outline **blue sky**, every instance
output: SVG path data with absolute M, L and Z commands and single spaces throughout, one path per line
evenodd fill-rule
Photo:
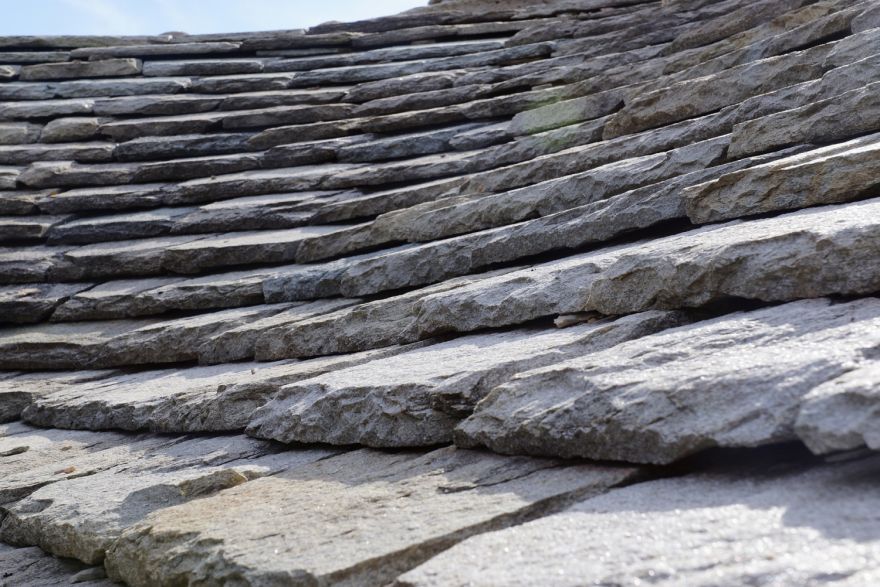
M 115 34 L 136 35 L 178 31 L 193 33 L 229 32 L 303 28 L 331 20 L 349 21 L 397 13 L 410 8 L 427 5 L 427 0 L 0 0 L 0 35 L 67 34 Z

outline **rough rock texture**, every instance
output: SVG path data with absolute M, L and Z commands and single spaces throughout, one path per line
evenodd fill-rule
M 878 404 L 877 399 L 877 385 L 880 372 L 876 363 L 868 363 L 856 367 L 851 371 L 815 388 L 803 399 L 796 425 L 797 434 L 814 453 L 821 454 L 855 449 L 865 446 L 874 450 L 880 449 L 880 439 L 877 435 Z
M 79 585 L 85 587 L 110 587 L 116 583 L 107 580 L 104 570 L 99 567 L 90 567 L 76 561 L 53 558 L 37 547 L 17 548 L 0 545 L 0 587 L 41 587 L 47 585 Z
M 300 361 L 285 361 L 270 363 L 235 363 L 217 366 L 162 370 L 128 374 L 102 372 L 99 380 L 93 381 L 61 376 L 62 380 L 46 390 L 21 397 L 18 402 L 18 411 L 23 419 L 38 425 L 78 429 L 101 429 L 146 430 L 181 433 L 243 430 L 256 410 L 276 394 L 283 385 L 404 351 L 407 347 L 390 347 L 374 351 Z M 9 387 L 21 389 L 18 376 L 8 382 L 0 381 L 0 390 Z
M 611 247 L 481 280 L 447 292 L 433 293 L 417 301 L 417 329 L 423 334 L 453 330 L 462 331 L 520 323 L 542 316 L 582 311 L 596 311 L 612 315 L 658 308 L 698 307 L 735 298 L 772 302 L 831 295 L 866 295 L 878 290 L 880 274 L 874 266 L 877 258 L 874 214 L 880 205 L 876 199 L 846 206 L 831 206 L 787 214 L 780 217 L 712 226 L 647 242 Z
M 875 194 L 878 183 L 876 178 L 877 150 L 880 146 L 880 135 L 869 135 L 858 139 L 809 151 L 773 162 L 734 172 L 711 181 L 685 190 L 688 215 L 694 223 L 704 223 L 770 212 L 848 201 Z
M 804 456 L 804 447 L 832 462 L 880 451 L 877 351 L 880 282 L 877 81 L 880 60 L 878 0 L 434 0 L 407 13 L 297 30 L 140 36 L 0 36 L 0 585 L 107 584 L 106 575 L 133 585 L 330 585 L 517 584 L 871 585 L 877 582 L 868 482 L 770 492 L 774 503 L 743 510 L 759 486 L 807 488 L 832 467 Z M 545 518 L 606 490 L 609 504 L 635 490 L 644 506 L 523 547 L 471 547 L 471 537 Z M 736 459 L 736 484 L 710 483 L 702 467 Z M 813 505 L 814 530 L 764 514 Z M 785 441 L 770 474 L 765 451 Z
M 747 447 L 796 439 L 794 422 L 806 394 L 867 362 L 880 337 L 880 301 L 872 297 L 855 302 L 835 304 L 827 300 L 811 300 L 723 317 L 647 336 L 603 351 L 515 376 L 510 382 L 494 389 L 456 431 L 456 443 L 466 446 L 485 445 L 497 451 L 665 464 L 712 446 Z
M 561 329 L 525 330 L 464 337 L 323 375 L 281 388 L 271 401 L 254 413 L 248 429 L 250 435 L 287 442 L 314 442 L 346 445 L 355 444 L 383 447 L 427 446 L 451 442 L 453 427 L 493 388 L 521 372 L 617 344 L 682 322 L 685 317 L 672 313 L 650 312 L 613 321 L 603 321 Z
M 141 72 L 141 62 L 136 59 L 109 59 L 90 62 L 71 62 L 23 66 L 19 75 L 20 79 L 29 81 L 38 80 L 53 80 L 79 78 L 112 77 L 134 75 Z
M 768 458 L 751 465 L 721 466 L 685 477 L 643 483 L 581 502 L 562 513 L 514 528 L 473 537 L 400 578 L 395 584 L 401 587 L 484 585 L 502 586 L 549 585 L 557 586 L 634 584 L 707 586 L 753 584 L 862 586 L 876 582 L 880 543 L 875 524 L 876 497 L 869 491 L 878 472 L 878 458 L 834 465 L 806 464 L 780 464 Z
M 203 439 L 168 438 L 138 446 L 128 456 L 128 462 L 85 476 L 45 485 L 26 498 L 4 507 L 5 515 L 0 526 L 0 537 L 11 544 L 36 545 L 55 555 L 75 558 L 90 564 L 101 564 L 106 549 L 121 531 L 143 519 L 151 511 L 206 496 L 272 472 L 279 467 L 272 445 L 243 437 L 232 436 Z M 323 458 L 333 453 L 317 450 L 301 452 L 295 462 L 307 462 Z
M 393 455 L 361 450 L 325 460 L 310 466 L 296 467 L 209 498 L 157 512 L 126 531 L 106 555 L 110 576 L 137 585 L 239 580 L 257 584 L 272 580 L 294 585 L 322 583 L 379 584 L 420 563 L 442 549 L 477 532 L 494 529 L 553 510 L 580 495 L 599 493 L 634 476 L 633 468 L 608 468 L 588 465 L 559 468 L 559 462 L 497 457 L 448 448 L 422 455 Z M 203 567 L 201 560 L 211 560 L 210 568 Z

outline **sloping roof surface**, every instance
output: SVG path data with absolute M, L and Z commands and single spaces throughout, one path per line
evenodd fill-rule
M 0 37 L 0 574 L 0 585 L 301 585 L 688 585 L 859 586 L 880 584 L 880 459 L 880 298 L 880 72 L 880 4 L 875 0 L 447 0 L 396 16 L 298 31 L 141 37 Z

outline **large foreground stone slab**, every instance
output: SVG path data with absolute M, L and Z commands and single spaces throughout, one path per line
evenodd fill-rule
M 5 515 L 0 526 L 0 536 L 4 541 L 21 545 L 36 545 L 55 555 L 75 558 L 90 564 L 101 564 L 106 550 L 124 529 L 140 521 L 151 512 L 212 494 L 259 477 L 331 456 L 333 452 L 325 450 L 304 450 L 277 455 L 276 446 L 242 436 L 219 436 L 215 437 L 152 437 L 148 446 L 137 446 L 128 462 L 92 474 L 44 486 L 20 501 L 4 506 Z
M 110 432 L 97 433 L 84 431 L 43 430 L 18 422 L 0 425 L 0 457 L 4 473 L 0 481 L 0 505 L 4 505 L 21 499 L 42 486 L 82 476 L 87 476 L 129 461 L 140 450 L 154 446 L 146 437 Z
M 214 496 L 152 513 L 143 522 L 127 530 L 108 551 L 106 563 L 110 576 L 136 586 L 156 584 L 226 582 L 297 585 L 336 584 L 383 584 L 449 546 L 476 533 L 505 526 L 555 510 L 579 495 L 596 495 L 633 477 L 634 469 L 580 465 L 564 467 L 557 461 L 511 459 L 475 452 L 445 449 L 422 455 L 356 451 L 243 484 Z
M 456 442 L 464 446 L 486 445 L 499 452 L 588 457 L 646 463 L 668 463 L 710 447 L 750 447 L 796 439 L 794 424 L 804 395 L 864 363 L 880 339 L 880 299 L 868 298 L 840 305 L 821 298 L 727 316 L 649 336 L 610 349 L 519 375 L 490 393 L 456 432 Z
M 721 585 L 772 585 L 780 587 L 827 585 L 850 587 L 875 584 L 880 578 L 880 538 L 876 524 L 877 495 L 872 490 L 880 469 L 877 457 L 843 464 L 806 466 L 762 459 L 687 476 L 639 484 L 584 501 L 559 514 L 514 528 L 471 538 L 400 578 L 397 587 L 529 586 L 640 585 L 707 587 Z
M 451 442 L 453 429 L 491 389 L 521 372 L 575 357 L 680 324 L 686 319 L 682 314 L 667 312 L 649 312 L 612 321 L 607 319 L 563 329 L 527 329 L 464 337 L 329 373 L 283 387 L 267 404 L 255 412 L 248 427 L 248 433 L 258 437 L 288 442 L 312 442 L 344 445 L 359 444 L 377 447 L 431 446 Z

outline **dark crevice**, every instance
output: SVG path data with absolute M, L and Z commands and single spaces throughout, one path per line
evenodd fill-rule
M 790 48 L 775 55 L 776 56 L 783 56 L 792 53 L 806 50 L 823 45 L 839 41 L 853 34 L 848 27 L 847 29 L 826 35 L 805 43 Z

